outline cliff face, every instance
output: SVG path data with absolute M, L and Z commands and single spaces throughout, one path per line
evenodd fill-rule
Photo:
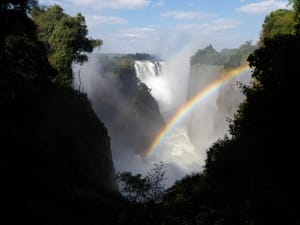
M 45 111 L 45 133 L 51 137 L 42 141 L 44 145 L 48 144 L 53 147 L 51 153 L 58 154 L 62 157 L 60 162 L 56 162 L 55 156 L 49 158 L 55 161 L 51 163 L 59 163 L 54 166 L 62 166 L 64 170 L 57 170 L 57 172 L 63 175 L 63 180 L 79 186 L 89 187 L 95 191 L 105 189 L 110 190 L 115 187 L 114 178 L 114 172 L 111 154 L 110 141 L 107 130 L 102 123 L 97 117 L 87 99 L 85 95 L 71 93 L 56 93 L 48 100 L 44 107 Z M 56 123 L 51 123 L 51 121 L 56 121 Z M 62 94 L 65 97 L 61 98 Z M 51 136 L 55 137 L 52 140 Z M 62 111 L 56 109 L 63 109 Z M 48 157 L 47 161 L 50 162 Z
M 215 102 L 215 97 L 213 96 L 213 100 L 210 96 L 210 100 L 214 101 L 205 101 L 196 109 L 191 112 L 190 117 L 188 121 L 188 134 L 190 139 L 194 146 L 201 149 L 205 148 L 208 143 L 213 141 L 215 137 L 213 134 L 217 131 L 213 128 L 216 126 L 215 121 L 215 114 L 217 110 Z M 218 77 L 222 68 L 221 66 L 217 65 L 208 65 L 196 64 L 191 67 L 190 72 L 188 94 L 189 99 L 196 95 L 204 89 Z
M 164 125 L 164 121 L 160 113 L 158 104 L 150 93 L 150 89 L 144 84 L 138 81 L 134 67 L 134 64 L 130 64 L 129 69 L 121 69 L 119 73 L 119 78 L 121 82 L 122 86 L 120 93 L 123 97 L 124 104 L 117 110 L 118 118 L 118 122 L 113 124 L 114 127 L 113 132 L 119 140 L 124 140 L 118 143 L 119 147 L 133 147 L 135 152 L 142 155 L 148 147 L 155 136 Z
M 116 191 L 116 184 L 114 180 L 114 169 L 110 147 L 110 139 L 108 135 L 107 130 L 94 113 L 85 95 L 77 93 L 72 90 L 61 89 L 61 90 L 56 89 L 43 94 L 35 102 L 13 109 L 15 110 L 8 109 L 8 113 L 1 119 L 4 119 L 1 128 L 1 136 L 4 141 L 4 146 L 3 150 L 6 169 L 12 173 L 10 177 L 17 176 L 13 179 L 20 179 L 20 183 L 26 182 L 25 188 L 34 195 L 39 193 L 47 195 L 55 194 L 72 195 L 105 192 L 112 192 Z
M 238 106 L 243 99 L 243 96 L 240 89 L 236 85 L 240 80 L 234 79 L 218 89 L 208 97 L 205 97 L 205 101 L 201 101 L 201 106 L 194 110 L 189 120 L 188 131 L 189 136 L 192 142 L 197 148 L 204 149 L 208 147 L 208 145 L 220 138 L 227 132 L 228 128 L 227 118 L 232 118 Z M 248 42 L 235 49 L 224 49 L 218 53 L 211 45 L 203 49 L 197 51 L 191 58 L 191 63 L 189 79 L 188 98 L 191 98 L 199 93 L 220 77 L 224 73 L 246 63 L 247 58 L 249 55 L 255 48 L 250 42 Z
M 121 155 L 128 155 L 137 154 L 142 156 L 159 130 L 164 125 L 164 121 L 160 113 L 158 104 L 151 95 L 149 88 L 138 80 L 134 66 L 134 59 L 130 56 L 113 56 L 109 57 L 105 55 L 98 55 L 94 54 L 89 60 L 88 64 L 81 70 L 82 74 L 82 83 L 83 89 L 87 91 L 88 95 L 92 100 L 93 107 L 98 116 L 104 123 L 107 128 L 112 139 L 112 145 L 114 157 L 118 165 L 123 163 Z M 97 68 L 93 65 L 102 65 Z

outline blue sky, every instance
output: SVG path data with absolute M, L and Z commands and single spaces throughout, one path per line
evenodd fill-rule
M 218 0 L 39 0 L 41 4 L 51 5 L 56 4 L 60 4 L 67 14 L 74 16 L 77 12 L 81 12 L 85 17 L 89 32 L 89 36 L 102 39 L 104 42 L 100 52 L 111 53 L 131 53 L 142 52 L 153 53 L 165 56 L 184 48 L 189 45 L 193 45 L 196 48 L 201 48 L 211 44 L 217 49 L 238 47 L 246 41 L 251 40 L 255 43 L 258 39 L 262 24 L 266 15 L 279 8 L 287 8 L 288 1 L 274 0 L 228 0 L 224 1 Z

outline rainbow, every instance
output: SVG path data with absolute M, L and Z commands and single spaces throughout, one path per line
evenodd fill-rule
M 173 127 L 183 118 L 205 99 L 222 86 L 232 79 L 236 77 L 237 77 L 250 69 L 248 65 L 249 64 L 246 64 L 231 70 L 227 71 L 224 72 L 218 79 L 211 83 L 187 101 L 171 118 L 155 137 L 151 144 L 146 151 L 145 155 L 147 159 L 151 156 L 162 140 Z

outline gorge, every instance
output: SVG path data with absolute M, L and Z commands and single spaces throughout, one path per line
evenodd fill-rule
M 297 179 L 299 172 L 299 152 L 296 147 L 298 138 L 294 128 L 298 117 L 298 63 L 300 48 L 300 1 L 264 1 L 253 3 L 246 1 L 230 1 L 221 7 L 219 3 L 199 1 L 195 3 L 177 0 L 155 1 L 142 0 L 136 1 L 46 1 L 24 0 L 7 0 L 0 3 L 0 22 L 2 29 L 0 37 L 0 88 L 1 186 L 2 218 L 7 224 L 82 225 L 104 224 L 109 225 L 259 225 L 263 224 L 282 225 L 299 224 L 300 185 Z M 257 27 L 261 9 L 268 11 L 275 10 L 265 17 L 257 44 L 247 41 L 235 48 L 236 44 L 253 38 L 253 25 Z M 67 14 L 59 4 L 63 5 L 69 13 L 83 10 L 87 18 L 80 12 L 73 16 Z M 96 38 L 89 37 L 88 25 Z M 255 13 L 246 17 L 245 13 Z
M 185 68 L 186 74 L 180 69 L 174 68 L 174 63 L 167 60 L 162 61 L 159 57 L 147 54 L 115 55 L 110 55 L 95 53 L 89 55 L 89 61 L 81 67 L 74 67 L 75 77 L 74 86 L 86 92 L 91 100 L 93 107 L 98 115 L 107 127 L 112 141 L 112 152 L 115 166 L 117 171 L 130 171 L 134 173 L 146 173 L 154 162 L 163 161 L 168 167 L 166 186 L 171 185 L 186 174 L 193 172 L 201 171 L 205 161 L 206 150 L 212 143 L 221 138 L 227 133 L 228 125 L 227 119 L 232 118 L 237 107 L 243 99 L 238 83 L 249 83 L 249 69 L 244 69 L 235 74 L 228 82 L 221 83 L 199 103 L 198 102 L 189 107 L 184 114 L 170 129 L 153 149 L 149 150 L 158 134 L 167 126 L 170 119 L 191 99 L 225 73 L 232 71 L 245 64 L 245 58 L 255 49 L 250 43 L 246 43 L 239 48 L 218 52 L 211 46 L 197 52 L 191 59 L 190 68 Z M 178 68 L 185 65 L 177 64 Z

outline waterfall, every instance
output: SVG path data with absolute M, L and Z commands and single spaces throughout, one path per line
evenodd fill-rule
M 136 72 L 137 77 L 141 80 L 140 81 L 144 82 L 150 77 L 154 77 L 161 76 L 163 73 L 163 69 L 164 63 L 163 61 L 159 61 L 141 60 L 137 60 L 134 65 Z
M 151 90 L 151 94 L 158 103 L 159 105 L 160 112 L 165 120 L 168 121 L 175 111 L 176 107 L 174 107 L 179 99 L 186 96 L 177 96 L 184 94 L 178 90 L 175 79 L 173 70 L 170 71 L 170 66 L 166 65 L 164 61 L 136 60 L 134 65 L 137 78 Z M 180 171 L 198 171 L 202 164 L 199 163 L 199 158 L 192 143 L 190 141 L 185 125 L 181 123 L 181 125 L 173 129 L 171 133 L 167 136 L 157 149 L 157 154 L 153 155 L 151 160 L 156 161 L 162 160 L 174 169 L 177 168 L 173 175 L 171 171 L 168 176 L 175 178 L 175 174 L 179 176 Z
M 134 66 L 138 80 L 143 83 L 149 88 L 150 92 L 151 96 L 152 95 L 159 105 L 160 111 L 163 116 L 165 115 L 163 115 L 165 111 L 169 111 L 169 104 L 171 101 L 171 95 L 170 91 L 169 82 L 165 73 L 166 67 L 164 61 L 154 60 L 136 60 L 134 64 Z

